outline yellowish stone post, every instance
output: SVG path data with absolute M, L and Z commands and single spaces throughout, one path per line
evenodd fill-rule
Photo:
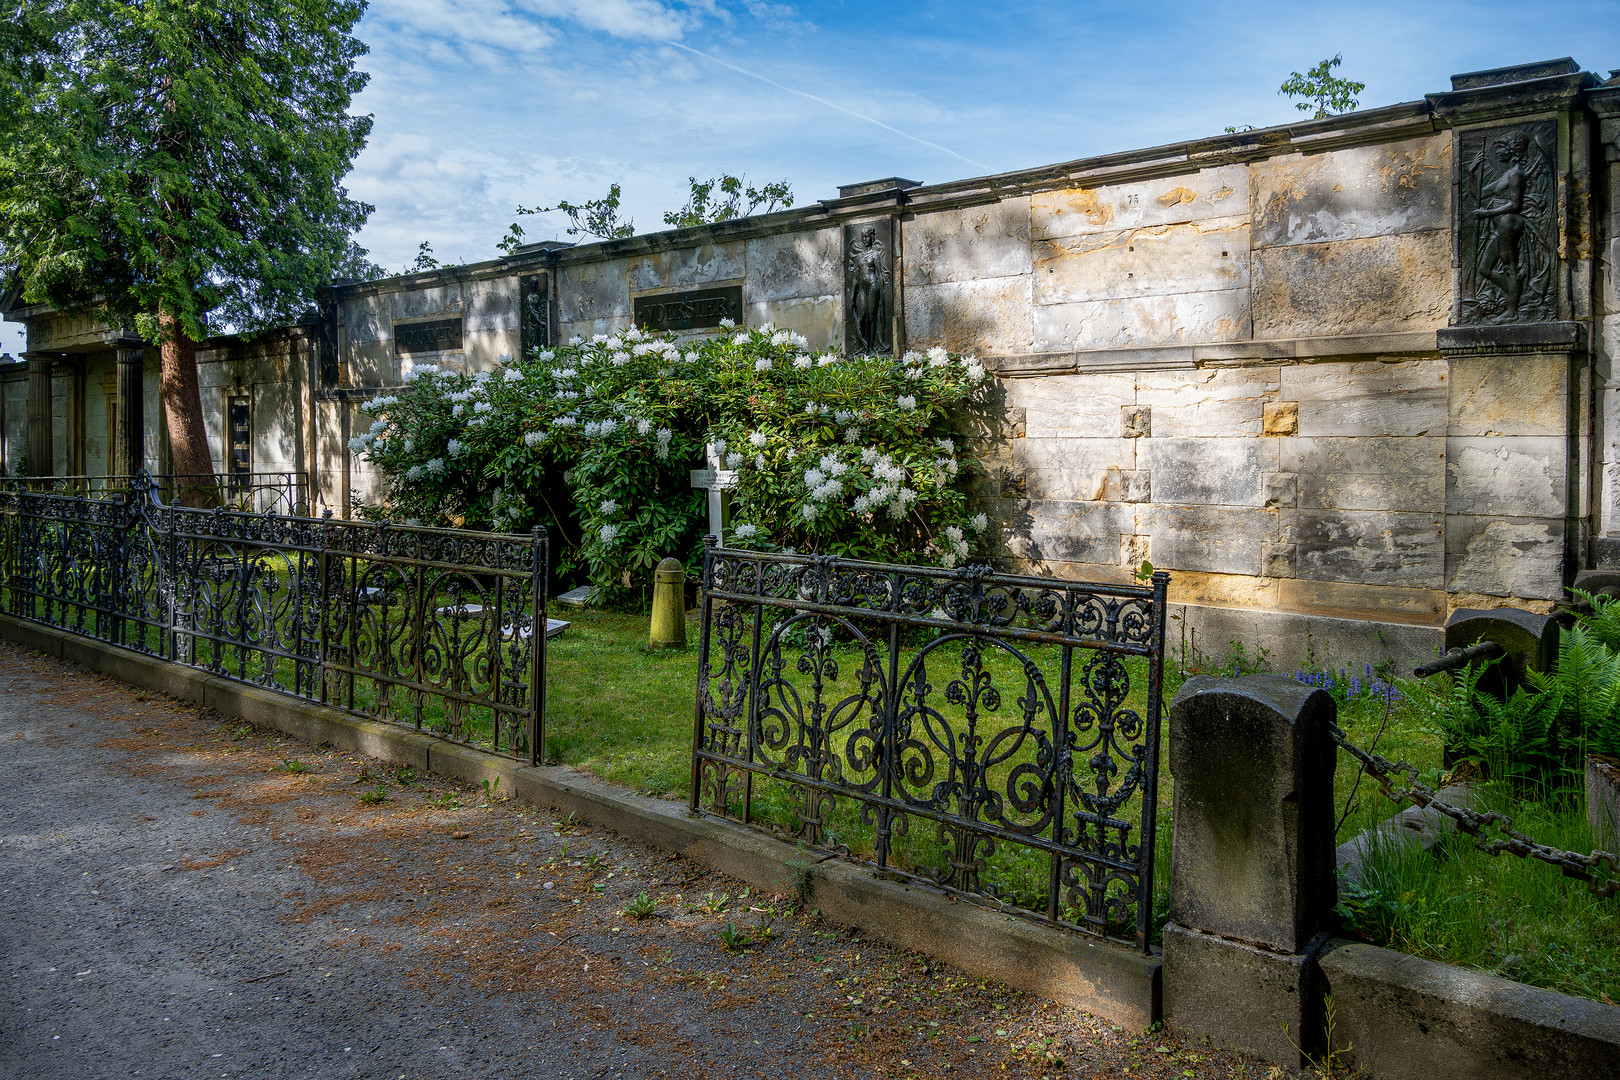
M 666 558 L 659 563 L 655 571 L 649 648 L 685 648 L 686 634 L 684 600 L 685 573 L 683 564 L 675 558 Z

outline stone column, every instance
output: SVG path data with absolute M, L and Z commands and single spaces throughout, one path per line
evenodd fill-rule
M 53 476 L 52 381 L 54 358 L 45 354 L 24 354 L 28 364 L 27 447 L 27 461 L 28 473 L 33 476 Z
M 122 476 L 132 476 L 145 466 L 144 449 L 144 353 L 142 348 L 122 345 L 117 351 L 117 408 L 116 431 L 111 434 L 114 439 L 115 455 L 114 474 Z
M 1170 1027 L 1282 1063 L 1303 1064 L 1303 1055 L 1318 1052 L 1325 1038 L 1316 962 L 1337 897 L 1332 786 L 1336 750 L 1325 727 L 1336 714 L 1329 694 L 1276 674 L 1237 679 L 1202 677 L 1189 680 L 1176 696 L 1169 713 L 1169 761 L 1175 784 L 1169 925 L 1164 932 L 1163 1016 Z

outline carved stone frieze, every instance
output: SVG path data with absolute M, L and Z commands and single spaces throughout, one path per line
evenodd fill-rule
M 894 224 L 892 218 L 846 224 L 843 230 L 843 245 L 845 276 L 845 346 L 847 354 L 888 354 L 894 352 Z
M 1463 132 L 1460 137 L 1460 171 L 1457 238 L 1460 272 L 1457 326 L 1552 322 L 1559 318 L 1557 236 L 1556 130 L 1552 119 Z

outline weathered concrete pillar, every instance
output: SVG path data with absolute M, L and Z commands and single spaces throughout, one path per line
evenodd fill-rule
M 53 476 L 52 381 L 54 358 L 47 354 L 24 354 L 28 364 L 27 442 L 27 472 L 33 476 Z
M 144 351 L 138 347 L 120 347 L 117 351 L 117 401 L 116 430 L 113 434 L 115 453 L 113 473 L 122 476 L 131 476 L 144 467 Z
M 1274 674 L 1235 679 L 1205 677 L 1188 680 L 1171 705 L 1169 724 L 1170 767 L 1175 785 L 1169 926 L 1164 935 L 1164 1016 L 1168 1026 L 1283 1063 L 1302 1063 L 1304 1053 L 1315 1053 L 1322 1041 L 1321 1007 L 1314 961 L 1336 900 L 1332 779 L 1336 752 L 1325 727 L 1335 716 L 1334 702 L 1326 692 Z

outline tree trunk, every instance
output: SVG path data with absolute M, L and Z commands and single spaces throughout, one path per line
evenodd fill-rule
M 188 479 L 174 483 L 173 497 L 179 504 L 193 506 L 217 505 L 218 499 L 212 480 L 215 471 L 208 445 L 201 401 L 194 343 L 171 313 L 165 309 L 158 314 L 161 336 L 161 397 L 169 435 L 173 473 Z

